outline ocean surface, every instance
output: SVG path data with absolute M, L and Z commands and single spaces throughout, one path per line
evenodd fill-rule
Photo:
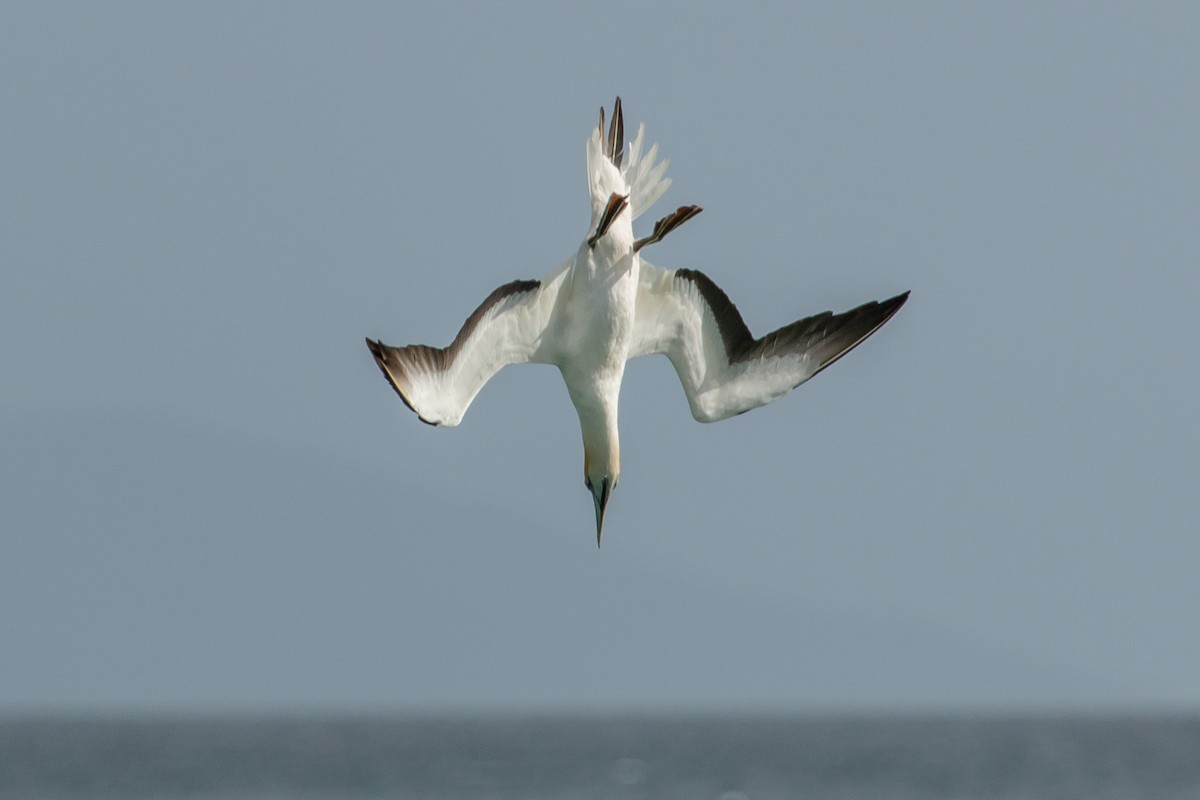
M 0 717 L 0 797 L 17 799 L 134 798 L 217 800 L 273 800 L 285 798 L 452 798 L 527 799 L 654 798 L 698 800 L 767 800 L 771 798 L 948 798 L 1200 800 L 1200 716 L 946 717 L 887 716 L 819 717 L 478 717 L 75 718 L 55 717 Z

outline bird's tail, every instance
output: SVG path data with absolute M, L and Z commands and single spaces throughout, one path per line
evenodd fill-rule
M 614 103 L 612 120 L 605 132 L 605 111 L 601 107 L 599 127 L 593 131 L 587 146 L 587 162 L 590 191 L 594 207 L 601 210 L 613 194 L 629 197 L 632 219 L 636 219 L 653 205 L 672 183 L 665 175 L 669 162 L 666 158 L 656 163 L 659 145 L 655 144 L 643 153 L 644 124 L 640 124 L 636 135 L 625 152 L 623 112 L 619 96 Z
M 664 159 L 655 164 L 658 153 L 658 143 L 653 144 L 647 152 L 643 153 L 642 149 L 644 140 L 644 124 L 639 124 L 637 133 L 629 148 L 622 171 L 629 189 L 632 218 L 635 219 L 651 207 L 663 194 L 671 184 L 671 179 L 664 176 L 670 160 Z

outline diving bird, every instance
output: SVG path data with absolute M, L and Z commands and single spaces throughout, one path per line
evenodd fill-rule
M 584 483 L 593 496 L 598 547 L 602 540 L 605 510 L 620 477 L 618 399 L 626 363 L 632 357 L 664 353 L 676 369 L 694 418 L 704 423 L 722 420 L 773 401 L 835 362 L 883 325 L 906 302 L 908 292 L 836 315 L 828 311 L 799 320 L 756 339 L 727 295 L 706 274 L 690 269 L 663 269 L 647 263 L 641 252 L 702 211 L 695 204 L 681 207 L 657 221 L 649 235 L 635 239 L 633 224 L 668 189 L 667 160 L 658 161 L 658 144 L 643 152 L 644 124 L 625 150 L 622 105 L 617 97 L 606 137 L 604 107 L 585 147 L 591 221 L 575 253 L 542 280 L 518 280 L 496 288 L 467 319 L 451 343 L 443 348 L 420 345 L 394 347 L 369 338 L 365 341 L 379 368 L 402 400 L 423 422 L 438 426 L 457 426 L 477 393 L 498 370 L 510 364 L 540 363 L 558 366 L 579 417 L 584 449 Z

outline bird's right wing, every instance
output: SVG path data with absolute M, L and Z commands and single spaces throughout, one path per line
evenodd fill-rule
M 685 269 L 672 270 L 657 268 L 642 260 L 630 357 L 662 352 L 671 360 L 682 383 L 694 418 L 705 423 L 720 420 L 773 401 L 819 372 L 867 338 L 896 313 L 908 298 L 908 292 L 881 302 L 871 302 L 841 314 L 825 312 L 798 321 L 755 339 L 727 295 L 703 273 Z
M 515 281 L 495 289 L 464 323 L 452 343 L 444 348 L 416 345 L 393 347 L 368 338 L 366 343 L 387 380 L 408 407 L 418 414 L 421 420 L 431 425 L 454 426 L 459 423 L 473 399 L 487 381 L 505 365 L 539 361 L 543 346 L 543 335 L 549 323 L 559 289 L 569 261 L 545 279 Z

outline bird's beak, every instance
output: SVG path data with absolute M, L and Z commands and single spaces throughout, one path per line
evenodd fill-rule
M 610 492 L 611 484 L 610 479 L 606 477 L 599 484 L 591 486 L 595 507 L 597 531 L 597 546 L 600 547 L 602 537 L 604 516 L 607 503 L 610 496 Z

